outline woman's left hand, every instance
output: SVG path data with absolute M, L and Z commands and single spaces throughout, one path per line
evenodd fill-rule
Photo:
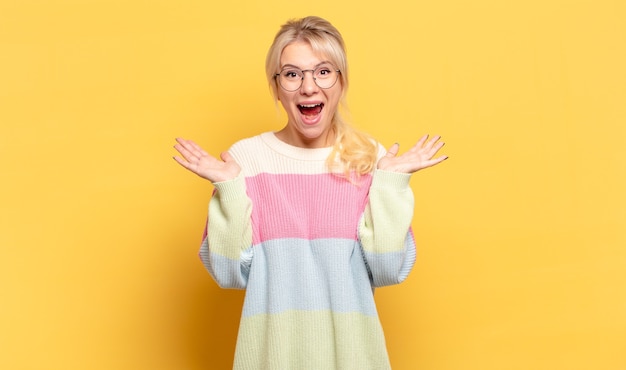
M 433 158 L 445 143 L 440 141 L 441 136 L 435 136 L 429 140 L 429 135 L 424 135 L 409 151 L 399 156 L 397 155 L 399 151 L 399 144 L 396 143 L 390 147 L 386 155 L 378 161 L 377 169 L 394 172 L 407 173 L 413 173 L 419 170 L 433 166 L 443 161 L 448 158 L 446 155 Z

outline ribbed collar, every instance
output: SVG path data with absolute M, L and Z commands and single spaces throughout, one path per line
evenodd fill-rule
M 265 132 L 260 135 L 263 142 L 276 152 L 280 154 L 294 159 L 308 161 L 325 161 L 332 151 L 332 147 L 316 148 L 304 148 L 293 146 L 284 142 L 277 138 L 274 132 Z

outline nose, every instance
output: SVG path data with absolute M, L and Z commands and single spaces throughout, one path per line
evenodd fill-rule
M 316 83 L 312 71 L 305 71 L 303 77 L 302 85 L 300 89 L 302 93 L 306 95 L 310 95 L 318 91 L 319 88 Z M 306 73 L 306 72 L 310 72 L 311 73 Z

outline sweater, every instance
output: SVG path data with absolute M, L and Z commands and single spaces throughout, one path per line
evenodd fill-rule
M 411 227 L 414 202 L 409 183 L 410 175 L 378 170 L 360 177 L 356 184 L 330 172 L 325 162 L 333 148 L 298 148 L 282 142 L 271 131 L 237 142 L 228 151 L 242 168 L 241 174 L 234 180 L 214 183 L 215 191 L 209 203 L 208 220 L 199 253 L 203 264 L 221 288 L 246 289 L 235 354 L 234 370 L 261 370 L 375 370 L 390 369 L 383 331 L 378 316 L 374 299 L 374 288 L 399 283 L 406 279 L 414 264 L 416 253 Z M 379 159 L 387 151 L 379 145 Z

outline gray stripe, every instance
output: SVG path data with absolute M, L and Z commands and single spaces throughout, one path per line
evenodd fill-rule
M 251 266 L 243 312 L 244 316 L 279 313 L 288 310 L 331 310 L 335 312 L 357 312 L 373 316 L 377 314 L 373 296 L 373 291 L 358 242 L 345 239 L 319 239 L 310 241 L 303 239 L 276 239 L 254 247 L 254 257 Z
M 235 260 L 219 255 L 211 253 L 208 244 L 208 238 L 204 238 L 199 253 L 200 258 L 203 264 L 209 273 L 221 288 L 234 289 L 245 289 L 247 281 L 250 262 L 252 258 L 252 248 L 249 248 L 245 251 L 241 253 L 240 259 Z
M 409 232 L 405 240 L 404 250 L 396 252 L 378 253 L 364 252 L 364 257 L 373 276 L 373 280 L 375 288 L 391 285 L 398 284 L 404 281 L 408 276 L 414 265 L 416 258 L 416 248 L 413 237 Z

